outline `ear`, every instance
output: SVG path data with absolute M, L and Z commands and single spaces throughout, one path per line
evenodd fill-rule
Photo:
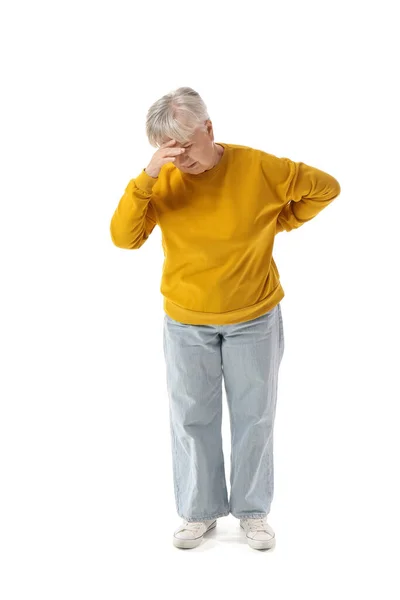
M 207 132 L 211 137 L 212 142 L 214 140 L 214 136 L 212 122 L 211 120 L 210 120 L 205 121 L 205 123 L 207 128 Z

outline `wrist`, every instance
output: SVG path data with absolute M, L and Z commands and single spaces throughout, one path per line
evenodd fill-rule
M 146 167 L 144 170 L 149 176 L 153 178 L 157 178 L 158 177 L 158 173 L 156 174 L 150 170 L 150 173 Z

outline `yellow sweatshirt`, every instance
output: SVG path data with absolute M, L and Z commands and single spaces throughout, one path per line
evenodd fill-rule
M 172 162 L 164 164 L 157 178 L 150 177 L 144 169 L 135 179 L 130 180 L 111 219 L 110 230 L 112 242 L 119 248 L 138 249 L 144 244 L 157 224 L 161 228 L 164 257 L 160 291 L 163 296 L 164 311 L 173 319 L 186 324 L 232 324 L 257 318 L 273 308 L 285 295 L 281 285 L 279 273 L 272 255 L 275 235 L 279 232 L 296 229 L 313 218 L 340 194 L 340 185 L 334 177 L 316 168 L 245 146 L 216 142 L 225 149 L 219 162 L 211 169 L 199 174 L 182 173 Z

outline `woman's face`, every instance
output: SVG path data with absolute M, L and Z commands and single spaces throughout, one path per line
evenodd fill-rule
M 213 144 L 213 134 L 211 121 L 206 121 L 205 126 L 198 126 L 194 131 L 189 141 L 183 144 L 177 142 L 174 147 L 180 147 L 185 148 L 185 152 L 177 156 L 174 163 L 177 168 L 184 172 L 194 174 L 203 172 L 211 166 L 215 156 Z

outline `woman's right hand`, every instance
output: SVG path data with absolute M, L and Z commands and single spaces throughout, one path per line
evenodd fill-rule
M 169 162 L 174 162 L 176 156 L 184 153 L 185 149 L 173 147 L 176 143 L 176 140 L 172 139 L 162 145 L 153 155 L 149 164 L 145 169 L 145 172 L 152 177 L 157 178 L 162 166 Z

